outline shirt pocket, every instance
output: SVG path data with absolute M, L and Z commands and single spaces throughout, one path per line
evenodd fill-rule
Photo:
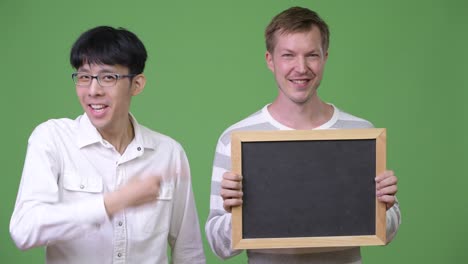
M 84 177 L 73 171 L 69 171 L 63 173 L 63 188 L 62 197 L 64 202 L 71 201 L 76 201 L 76 199 L 85 198 L 94 195 L 102 193 L 103 189 L 102 179 L 98 176 L 86 176 Z
M 163 233 L 167 232 L 170 226 L 172 210 L 174 187 L 173 183 L 162 183 L 160 189 L 159 195 L 157 200 L 153 202 L 146 204 L 142 206 L 135 212 L 138 224 L 144 234 L 156 234 Z

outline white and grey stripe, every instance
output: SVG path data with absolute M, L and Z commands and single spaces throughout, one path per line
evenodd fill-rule
M 221 136 L 218 142 L 214 159 L 212 180 L 211 187 L 210 212 L 205 227 L 206 234 L 210 245 L 216 255 L 224 259 L 231 257 L 241 252 L 231 250 L 231 214 L 225 211 L 223 207 L 223 203 L 220 193 L 221 188 L 220 183 L 223 173 L 231 170 L 231 144 L 230 146 L 231 134 L 234 131 L 242 131 L 271 130 L 288 129 L 278 125 L 268 112 L 266 105 L 262 110 L 258 111 L 245 119 L 228 128 Z M 360 248 L 346 250 L 303 254 L 284 254 L 281 249 L 275 250 L 272 254 L 255 251 L 248 251 L 249 263 L 259 264 L 266 263 L 272 264 L 281 263 L 351 263 L 356 264 L 361 263 Z M 373 128 L 372 124 L 366 120 L 351 115 L 341 111 L 333 106 L 335 111 L 331 120 L 318 129 L 350 129 Z M 397 202 L 396 205 L 387 211 L 387 237 L 391 240 L 394 236 L 399 226 L 400 220 L 400 212 Z

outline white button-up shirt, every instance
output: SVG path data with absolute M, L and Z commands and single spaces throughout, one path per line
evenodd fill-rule
M 15 208 L 10 223 L 10 233 L 17 246 L 22 249 L 40 246 L 47 246 L 47 263 L 85 263 L 89 264 L 120 263 L 168 263 L 167 244 L 172 248 L 172 263 L 205 263 L 198 218 L 192 191 L 189 165 L 184 151 L 180 145 L 172 139 L 140 125 L 132 118 L 135 136 L 122 155 L 110 144 L 103 139 L 85 114 L 75 120 L 67 119 L 50 120 L 38 126 L 34 131 L 28 141 L 28 148 Z M 109 218 L 104 207 L 103 194 L 117 189 L 126 183 L 133 177 L 145 177 L 157 174 L 162 177 L 161 187 L 158 200 L 135 208 L 128 208 Z

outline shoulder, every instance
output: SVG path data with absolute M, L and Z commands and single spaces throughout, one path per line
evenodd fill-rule
M 343 111 L 337 108 L 338 112 L 337 120 L 336 120 L 335 124 L 333 124 L 332 128 L 342 128 L 346 129 L 361 128 L 374 128 L 373 124 L 369 121 L 365 119 L 358 117 Z
M 162 133 L 153 130 L 146 127 L 142 125 L 138 125 L 141 132 L 142 139 L 145 145 L 149 146 L 153 148 L 159 148 L 163 147 L 169 149 L 173 151 L 182 152 L 184 152 L 182 145 L 177 141 L 171 137 Z
M 278 129 L 271 122 L 265 112 L 266 110 L 266 106 L 252 114 L 238 122 L 230 126 L 226 129 L 224 131 L 219 138 L 218 142 L 226 146 L 230 143 L 230 139 L 232 132 L 239 131 L 275 130 Z
M 50 119 L 36 126 L 31 135 L 31 138 L 40 137 L 48 137 L 53 136 L 59 134 L 67 133 L 71 133 L 75 130 L 77 126 L 76 121 L 68 118 L 61 118 L 59 119 Z

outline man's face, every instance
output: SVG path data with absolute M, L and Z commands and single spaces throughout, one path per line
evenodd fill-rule
M 141 90 L 137 80 L 138 76 L 133 79 L 129 78 L 120 78 L 113 86 L 107 87 L 103 87 L 98 83 L 97 79 L 92 79 L 90 86 L 76 86 L 76 92 L 81 105 L 92 123 L 100 133 L 112 133 L 120 129 L 124 129 L 127 124 L 129 119 L 128 115 L 132 96 L 138 94 Z M 117 65 L 83 64 L 77 71 L 95 76 L 102 73 L 111 73 L 123 75 L 128 74 L 128 68 L 123 66 Z
M 320 84 L 328 54 L 322 47 L 321 36 L 319 29 L 315 26 L 309 31 L 305 32 L 280 34 L 276 33 L 276 44 L 272 53 L 268 52 L 266 54 L 267 65 L 274 75 L 279 89 L 279 100 L 292 102 L 296 104 L 303 104 L 307 102 L 316 95 L 316 91 Z

